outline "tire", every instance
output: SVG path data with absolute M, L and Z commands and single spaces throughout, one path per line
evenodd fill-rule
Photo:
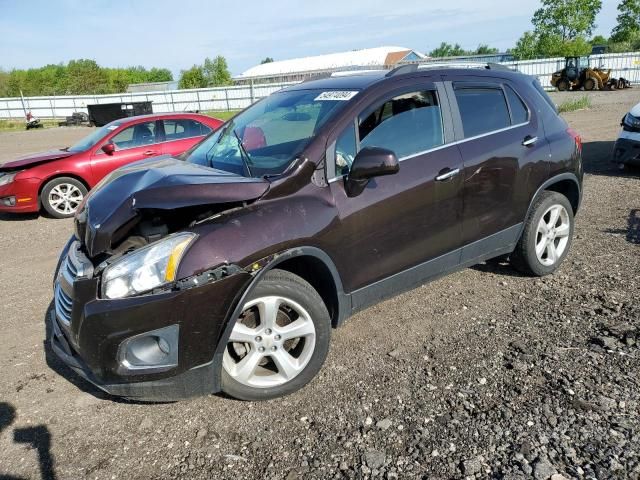
M 586 91 L 591 91 L 595 90 L 597 85 L 596 82 L 593 78 L 589 78 L 585 80 L 583 86 Z
M 534 203 L 527 218 L 522 235 L 511 257 L 511 262 L 514 267 L 526 274 L 536 276 L 544 276 L 554 273 L 559 267 L 568 254 L 572 243 L 574 227 L 574 219 L 572 206 L 566 197 L 559 193 L 551 191 L 544 191 Z M 558 213 L 557 221 L 553 225 L 552 229 L 548 227 L 552 220 L 553 211 Z M 536 251 L 538 246 L 541 256 Z M 550 254 L 552 249 L 555 255 Z M 543 221 L 546 228 L 542 227 Z
M 624 78 L 619 78 L 617 82 L 617 88 L 622 90 L 622 89 L 626 88 L 626 83 Z
M 302 278 L 287 271 L 275 269 L 267 273 L 247 297 L 241 317 L 235 323 L 229 341 L 225 347 L 222 365 L 222 391 L 236 399 L 254 401 L 267 400 L 288 395 L 302 388 L 319 372 L 326 358 L 329 349 L 331 330 L 331 320 L 325 304 L 316 290 Z M 286 338 L 287 327 L 295 322 L 297 335 L 288 332 L 290 337 Z M 267 311 L 275 312 L 275 316 L 265 315 Z
M 556 86 L 559 92 L 560 91 L 565 91 L 569 90 L 570 86 L 569 80 L 562 78 L 557 81 Z
M 58 177 L 48 182 L 41 191 L 40 200 L 42 206 L 48 214 L 55 218 L 59 219 L 72 217 L 83 198 L 85 197 L 88 191 L 84 184 L 75 178 L 67 177 Z

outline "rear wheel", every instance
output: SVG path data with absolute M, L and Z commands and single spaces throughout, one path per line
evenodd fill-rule
M 306 385 L 319 371 L 328 353 L 331 323 L 327 309 L 320 295 L 301 277 L 282 270 L 269 271 L 249 295 L 243 307 L 242 313 L 235 323 L 223 356 L 222 375 L 222 388 L 225 393 L 242 400 L 266 400 L 290 394 Z
M 537 276 L 542 276 L 550 274 L 556 271 L 568 253 L 572 242 L 574 226 L 574 219 L 572 207 L 567 198 L 560 193 L 545 190 L 535 202 L 525 224 L 523 233 L 511 257 L 511 263 L 518 269 L 525 273 Z
M 557 81 L 556 86 L 559 91 L 565 91 L 569 90 L 570 86 L 570 84 L 568 80 L 564 78 L 562 78 Z
M 56 218 L 67 218 L 72 217 L 87 193 L 87 189 L 84 184 L 76 179 L 69 177 L 60 177 L 52 180 L 47 183 L 42 190 L 40 198 L 43 208 L 52 216 Z
M 589 78 L 585 80 L 584 85 L 583 85 L 585 90 L 590 91 L 595 90 L 597 85 L 595 80 L 593 78 Z

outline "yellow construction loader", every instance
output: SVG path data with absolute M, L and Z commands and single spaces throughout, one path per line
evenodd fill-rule
M 573 90 L 602 90 L 621 89 L 630 87 L 630 82 L 623 78 L 611 78 L 611 69 L 605 70 L 598 67 L 591 67 L 589 57 L 565 57 L 565 68 L 552 74 L 551 84 L 560 91 Z

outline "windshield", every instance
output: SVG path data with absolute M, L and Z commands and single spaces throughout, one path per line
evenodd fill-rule
M 246 176 L 256 177 L 281 174 L 309 143 L 320 128 L 358 92 L 354 91 L 328 91 L 312 89 L 276 93 L 257 103 L 234 118 L 187 153 L 185 161 Z
M 119 126 L 112 123 L 104 126 L 95 130 L 87 136 L 66 150 L 73 152 L 82 152 L 87 150 L 95 145 L 105 136 L 111 131 Z

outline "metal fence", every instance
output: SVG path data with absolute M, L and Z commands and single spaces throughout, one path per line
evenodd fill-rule
M 25 97 L 26 108 L 39 118 L 63 118 L 75 112 L 87 112 L 86 105 L 93 104 L 116 103 L 138 101 L 151 101 L 154 113 L 189 111 L 218 111 L 242 109 L 280 89 L 298 82 L 264 83 L 215 88 L 153 92 L 141 92 L 105 95 L 92 95 L 49 97 Z M 590 59 L 592 67 L 599 67 L 612 70 L 611 75 L 616 78 L 622 77 L 634 84 L 640 84 L 640 52 L 592 55 Z M 551 88 L 550 79 L 552 73 L 564 67 L 565 58 L 553 58 L 548 59 L 500 62 L 523 73 L 536 76 L 545 88 Z M 24 119 L 24 113 L 20 98 L 0 98 L 0 119 Z M 460 59 L 432 59 L 437 62 L 453 62 L 460 63 Z M 469 58 L 464 61 L 473 61 Z
M 87 105 L 96 104 L 117 103 L 143 101 L 151 101 L 154 113 L 193 111 L 222 111 L 243 109 L 256 101 L 269 95 L 274 92 L 294 83 L 290 82 L 255 85 L 248 85 L 212 88 L 153 92 L 138 92 L 104 95 L 59 96 L 47 97 L 25 97 L 25 107 L 35 116 L 41 118 L 63 118 L 75 112 L 87 112 Z M 24 112 L 20 98 L 0 98 L 0 119 L 24 119 Z

